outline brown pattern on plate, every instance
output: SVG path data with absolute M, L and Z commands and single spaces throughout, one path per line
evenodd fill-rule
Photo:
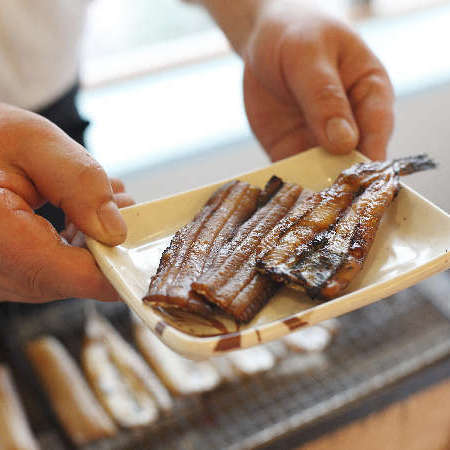
M 240 348 L 241 348 L 241 335 L 238 331 L 238 333 L 234 333 L 220 338 L 217 343 L 214 349 L 215 352 L 219 352 L 233 350 Z
M 283 323 L 292 331 L 304 326 L 308 326 L 309 324 L 308 322 L 294 316 L 283 320 Z

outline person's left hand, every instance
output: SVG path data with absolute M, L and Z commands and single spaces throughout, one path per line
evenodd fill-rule
M 276 0 L 263 2 L 252 30 L 240 52 L 245 62 L 244 87 L 244 101 L 249 122 L 257 138 L 273 160 L 278 160 L 319 144 L 334 154 L 344 154 L 356 148 L 371 159 L 385 159 L 386 149 L 393 128 L 393 91 L 387 74 L 381 63 L 356 33 L 343 23 L 317 10 L 308 8 L 301 0 Z

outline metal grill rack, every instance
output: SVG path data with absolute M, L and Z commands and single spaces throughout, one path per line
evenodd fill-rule
M 113 440 L 89 445 L 85 450 L 154 449 L 241 449 L 261 446 L 305 425 L 311 424 L 344 407 L 450 354 L 450 317 L 445 315 L 450 298 L 450 272 L 444 272 L 427 281 L 380 302 L 341 317 L 341 330 L 334 342 L 322 355 L 311 356 L 320 360 L 305 370 L 305 355 L 289 353 L 270 372 L 233 383 L 226 384 L 214 392 L 193 398 L 178 398 L 172 415 L 139 432 L 123 432 Z M 76 358 L 79 354 L 84 313 L 82 301 L 71 301 L 63 304 L 55 304 L 31 316 L 13 313 L 8 326 L 3 328 L 3 338 L 8 350 L 7 361 L 13 367 L 21 395 L 32 425 L 43 448 L 50 450 L 72 449 L 51 412 L 22 351 L 24 342 L 39 334 L 48 333 L 60 338 Z M 130 322 L 126 307 L 120 304 L 99 304 L 99 310 L 108 317 L 122 334 L 131 342 Z M 436 292 L 442 293 L 438 299 Z

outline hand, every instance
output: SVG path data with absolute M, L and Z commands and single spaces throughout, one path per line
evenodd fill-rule
M 40 116 L 5 105 L 0 106 L 0 300 L 36 303 L 71 297 L 86 297 L 104 300 L 118 300 L 118 295 L 99 270 L 91 254 L 85 249 L 69 245 L 46 220 L 34 213 L 34 209 L 49 201 L 64 210 L 69 221 L 85 233 L 108 245 L 117 245 L 126 239 L 126 226 L 114 202 L 113 191 L 107 176 L 101 167 L 84 149 L 55 126 Z
M 114 178 L 109 179 L 113 193 L 113 199 L 117 206 L 121 208 L 133 205 L 135 202 L 132 197 L 125 192 L 125 187 L 123 183 L 120 179 Z M 85 240 L 85 234 L 76 227 L 73 223 L 66 220 L 66 228 L 60 233 L 61 237 L 67 241 L 70 245 L 78 247 L 86 247 Z
M 371 159 L 385 159 L 386 149 L 393 127 L 393 91 L 387 74 L 381 63 L 356 33 L 344 24 L 318 11 L 306 8 L 301 1 L 290 0 L 266 1 L 254 22 L 253 29 L 241 51 L 245 62 L 244 85 L 244 97 L 247 116 L 254 133 L 273 160 L 278 160 L 319 144 L 332 153 L 343 154 L 357 148 Z

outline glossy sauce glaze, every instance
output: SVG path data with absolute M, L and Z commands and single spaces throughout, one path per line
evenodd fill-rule
M 144 301 L 156 306 L 168 306 L 202 314 L 207 314 L 211 312 L 209 305 L 197 294 L 191 290 L 191 283 L 197 279 L 217 254 L 226 241 L 230 239 L 238 226 L 254 213 L 257 207 L 261 190 L 246 183 L 234 181 L 223 186 L 211 197 L 203 208 L 192 221 L 176 233 L 169 246 L 163 253 L 157 273 L 152 277 L 149 289 Z
M 313 195 L 310 199 L 294 208 L 262 244 L 256 263 L 260 271 L 276 280 L 296 289 L 306 290 L 309 296 L 326 300 L 339 296 L 360 270 L 368 254 L 383 214 L 391 203 L 400 188 L 399 176 L 435 167 L 434 163 L 424 155 L 414 157 L 402 158 L 398 160 L 357 164 L 342 172 L 332 186 L 324 191 Z
M 281 185 L 279 189 L 266 204 L 257 210 L 254 215 L 241 226 L 232 240 L 222 248 L 215 262 L 192 286 L 193 290 L 202 295 L 241 322 L 249 322 L 278 288 L 278 284 L 269 278 L 257 272 L 255 262 L 257 249 L 261 241 L 288 212 L 295 203 L 303 190 L 299 185 L 286 183 Z

